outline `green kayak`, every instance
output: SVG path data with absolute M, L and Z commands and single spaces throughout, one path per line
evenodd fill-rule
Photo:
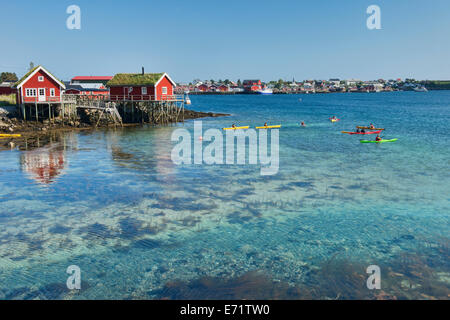
M 397 138 L 393 139 L 387 139 L 389 140 L 384 139 L 379 141 L 371 140 L 360 140 L 361 143 L 377 143 L 390 142 L 394 142 L 398 140 Z

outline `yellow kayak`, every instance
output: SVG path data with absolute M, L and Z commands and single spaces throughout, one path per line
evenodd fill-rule
M 21 135 L 19 134 L 0 134 L 0 138 L 4 138 L 15 137 L 21 137 Z
M 232 128 L 234 127 L 228 128 L 223 128 L 223 130 L 234 130 L 245 129 L 249 129 L 249 126 L 240 126 L 242 127 L 238 127 Z
M 273 125 L 269 126 L 266 126 L 256 127 L 256 129 L 266 129 L 277 128 L 281 128 L 281 125 Z

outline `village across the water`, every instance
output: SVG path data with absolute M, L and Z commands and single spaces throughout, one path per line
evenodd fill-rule
M 204 80 L 196 79 L 188 84 L 183 83 L 179 83 L 175 91 L 179 93 L 187 92 L 191 94 L 269 94 L 298 94 L 352 92 L 359 92 L 363 93 L 372 92 L 411 91 L 416 91 L 441 90 L 450 89 L 450 81 L 421 81 L 413 79 L 391 79 L 387 80 L 383 79 L 365 81 L 357 79 L 340 79 L 336 78 L 327 80 L 310 80 L 296 81 L 294 78 L 290 81 L 283 80 L 264 82 L 259 79 L 230 81 L 232 80 Z

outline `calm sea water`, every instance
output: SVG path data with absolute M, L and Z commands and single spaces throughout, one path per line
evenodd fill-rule
M 383 291 L 388 297 L 407 298 L 448 297 L 450 284 L 449 237 L 450 215 L 450 148 L 448 128 L 450 113 L 450 91 L 424 93 L 404 92 L 374 94 L 190 96 L 195 110 L 231 113 L 231 117 L 203 119 L 203 129 L 240 125 L 282 124 L 280 131 L 280 164 L 278 175 L 262 176 L 258 165 L 174 165 L 169 157 L 174 144 L 170 140 L 172 131 L 181 126 L 193 131 L 193 122 L 167 127 L 151 127 L 62 134 L 55 142 L 33 150 L 0 151 L 0 299 L 84 299 L 225 298 L 230 296 L 229 286 L 270 287 L 282 283 L 290 288 L 297 287 L 318 292 L 313 298 L 355 298 L 376 293 L 366 289 L 366 267 L 373 264 L 381 266 Z M 384 138 L 398 138 L 398 142 L 381 144 L 360 144 L 361 136 L 344 135 L 340 131 L 371 123 L 386 129 Z M 75 264 L 81 268 L 81 291 L 68 291 L 66 268 Z M 207 277 L 229 282 L 227 286 L 204 285 Z M 261 297 L 245 291 L 230 297 L 245 298 Z M 333 114 L 342 120 L 331 124 L 328 119 Z M 306 121 L 307 128 L 299 128 L 300 121 Z

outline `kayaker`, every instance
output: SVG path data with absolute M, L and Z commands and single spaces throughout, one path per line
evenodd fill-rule
M 380 141 L 383 139 L 378 135 L 380 134 L 378 134 L 375 139 L 375 141 Z
M 365 129 L 363 127 L 360 131 L 360 133 L 365 133 Z
M 236 128 L 236 125 L 234 124 L 233 123 L 231 127 L 233 128 Z
M 357 128 L 356 131 L 356 133 L 360 133 L 361 132 L 359 128 Z
M 265 127 L 269 126 L 267 124 L 267 121 L 264 125 L 264 127 Z
M 301 126 L 305 127 L 306 125 L 304 121 L 302 121 L 301 124 Z
M 371 123 L 369 127 L 370 129 L 374 129 L 376 127 Z

